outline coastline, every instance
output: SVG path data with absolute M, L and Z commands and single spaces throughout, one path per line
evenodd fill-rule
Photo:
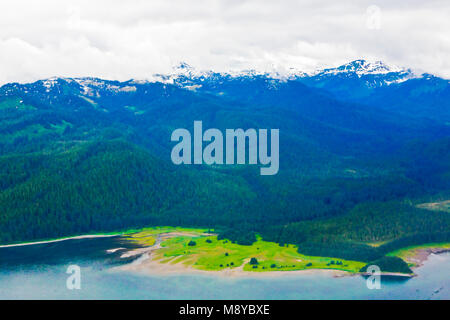
M 411 274 L 402 273 L 394 272 L 381 272 L 381 276 L 393 277 L 404 278 L 412 278 L 417 276 L 415 273 Z M 359 273 L 359 275 L 364 276 L 372 276 L 372 274 L 370 273 L 365 272 L 363 273 Z
M 113 268 L 113 271 L 117 271 L 134 272 L 145 275 L 166 277 L 167 276 L 196 275 L 203 275 L 233 278 L 264 278 L 299 275 L 311 275 L 324 274 L 335 278 L 353 276 L 368 276 L 373 275 L 363 272 L 353 272 L 335 269 L 306 269 L 279 271 L 244 271 L 243 269 L 248 260 L 243 262 L 241 266 L 223 270 L 206 270 L 198 269 L 182 263 L 171 263 L 171 261 L 163 263 L 158 260 L 152 259 L 152 251 L 159 249 L 154 247 L 152 250 L 135 252 L 134 256 L 139 256 L 136 260 L 128 264 Z M 403 278 L 412 278 L 417 276 L 415 273 L 409 274 L 390 272 L 381 272 L 381 276 L 385 276 Z M 121 257 L 130 257 L 131 255 L 125 254 Z
M 357 272 L 328 268 L 313 268 L 295 270 L 253 271 L 244 270 L 244 266 L 251 260 L 249 259 L 244 260 L 240 266 L 219 270 L 206 270 L 195 267 L 184 262 L 177 262 L 177 257 L 173 257 L 168 259 L 163 259 L 156 253 L 161 248 L 161 240 L 173 237 L 176 234 L 166 233 L 163 237 L 159 237 L 155 245 L 132 250 L 122 254 L 121 258 L 127 258 L 133 256 L 137 257 L 134 261 L 128 264 L 115 268 L 117 270 L 140 273 L 148 275 L 161 276 L 199 274 L 209 275 L 223 277 L 272 277 L 301 274 L 327 274 L 334 277 L 355 276 L 368 276 L 373 275 L 363 272 Z M 415 269 L 423 265 L 423 262 L 428 259 L 430 254 L 437 254 L 450 251 L 450 248 L 443 247 L 439 247 L 434 244 L 430 244 L 415 248 L 405 248 L 403 251 L 409 254 L 410 259 L 416 259 L 416 262 L 411 267 L 414 272 L 410 274 L 394 272 L 381 272 L 381 276 L 404 278 L 404 279 L 416 277 Z
M 327 269 L 323 268 L 311 269 L 287 270 L 283 271 L 243 271 L 244 265 L 249 261 L 245 261 L 241 266 L 229 269 L 221 270 L 206 270 L 198 269 L 182 263 L 171 263 L 170 261 L 163 263 L 158 260 L 153 260 L 151 256 L 151 252 L 147 252 L 141 253 L 137 259 L 128 264 L 113 268 L 114 271 L 134 272 L 151 276 L 169 276 L 192 275 L 197 275 L 201 274 L 206 275 L 223 277 L 236 278 L 248 277 L 261 278 L 278 277 L 282 276 L 323 274 L 331 276 L 335 278 L 353 276 L 368 276 L 373 275 L 363 272 L 353 272 L 336 269 Z M 381 272 L 381 276 L 404 278 L 412 278 L 418 276 L 414 273 L 410 274 L 391 272 Z M 126 253 L 123 257 L 129 257 Z M 417 265 L 414 269 L 418 267 Z
M 183 232 L 165 232 L 157 235 L 156 243 L 154 245 L 128 250 L 122 247 L 105 250 L 109 254 L 122 250 L 124 250 L 119 258 L 124 258 L 137 257 L 132 262 L 110 269 L 116 270 L 156 276 L 163 276 L 199 274 L 223 277 L 239 278 L 240 277 L 273 277 L 306 274 L 326 274 L 333 277 L 356 276 L 368 276 L 371 274 L 328 268 L 312 268 L 295 270 L 253 271 L 244 270 L 244 266 L 248 263 L 250 259 L 246 259 L 240 266 L 221 270 L 209 270 L 199 269 L 185 263 L 181 262 L 176 263 L 176 257 L 163 262 L 160 257 L 155 259 L 155 253 L 161 248 L 161 242 L 176 236 L 199 236 L 195 233 Z M 412 264 L 411 268 L 413 271 L 424 263 L 431 254 L 437 254 L 450 252 L 450 247 L 441 247 L 437 244 L 426 244 L 420 246 L 402 249 L 404 258 L 408 263 Z M 123 236 L 123 232 L 112 234 L 93 234 L 73 236 L 50 240 L 46 240 L 14 244 L 0 245 L 0 249 L 5 248 L 44 244 L 59 242 L 78 239 L 84 239 L 101 238 Z M 417 276 L 415 273 L 408 274 L 389 272 L 382 272 L 381 275 L 386 276 L 404 278 L 411 278 Z M 205 233 L 201 235 L 214 235 Z
M 187 232 L 172 231 L 158 234 L 153 245 L 125 251 L 121 254 L 120 258 L 125 258 L 136 257 L 136 259 L 127 264 L 115 267 L 111 270 L 118 271 L 124 271 L 156 276 L 173 276 L 199 274 L 214 276 L 235 278 L 248 277 L 272 277 L 301 274 L 328 274 L 337 277 L 357 275 L 358 273 L 336 269 L 328 268 L 313 268 L 293 270 L 255 271 L 250 271 L 244 270 L 244 266 L 250 261 L 250 258 L 243 260 L 241 265 L 230 268 L 219 270 L 206 270 L 193 267 L 193 265 L 189 265 L 185 262 L 177 262 L 176 256 L 162 262 L 162 258 L 155 253 L 162 248 L 161 243 L 166 240 L 180 236 L 200 236 L 198 234 Z M 209 233 L 202 233 L 201 236 L 210 236 L 215 234 Z
M 230 269 L 220 270 L 207 270 L 197 269 L 181 263 L 173 264 L 169 262 L 163 263 L 157 260 L 152 260 L 151 253 L 144 253 L 131 263 L 113 268 L 112 271 L 121 271 L 137 273 L 144 275 L 165 277 L 170 276 L 193 275 L 215 276 L 229 278 L 265 278 L 286 276 L 301 275 L 324 274 L 334 277 L 353 276 L 357 274 L 346 271 L 331 269 L 308 269 L 285 271 L 266 271 L 262 272 L 250 271 L 244 271 L 243 268 L 246 263 L 245 261 L 241 266 Z
M 431 254 L 440 254 L 448 252 L 450 252 L 450 248 L 429 247 L 431 248 L 422 248 L 410 249 L 413 251 L 411 255 L 404 258 L 407 262 L 415 264 L 412 268 L 413 269 L 422 266 L 424 262 L 428 259 Z
M 97 238 L 112 237 L 123 235 L 120 233 L 116 234 L 112 234 L 104 235 L 99 234 L 85 235 L 74 236 L 51 240 L 44 240 L 40 241 L 30 242 L 21 243 L 4 245 L 0 245 L 0 248 L 17 247 L 22 246 L 35 245 L 52 243 L 64 241 L 68 240 L 83 239 Z

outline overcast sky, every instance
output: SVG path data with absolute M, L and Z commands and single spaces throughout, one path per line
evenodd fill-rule
M 13 81 L 26 82 L 53 76 L 91 76 L 120 80 L 149 78 L 152 74 L 169 72 L 181 60 L 201 70 L 210 69 L 218 71 L 253 69 L 264 71 L 283 71 L 289 68 L 310 71 L 323 67 L 336 66 L 358 58 L 364 58 L 412 68 L 450 78 L 450 1 L 363 1 L 309 0 L 303 1 L 221 0 L 128 0 L 45 0 L 35 1 L 13 0 L 0 3 L 0 84 Z

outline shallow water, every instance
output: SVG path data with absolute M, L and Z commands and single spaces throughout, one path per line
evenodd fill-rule
M 120 258 L 120 251 L 108 255 L 105 250 L 125 246 L 113 238 L 91 239 L 69 240 L 57 243 L 7 248 L 0 248 L 0 299 L 450 299 L 450 253 L 430 256 L 423 266 L 415 270 L 418 276 L 408 280 L 399 280 L 382 278 L 380 290 L 368 290 L 364 277 L 352 276 L 335 278 L 328 274 L 322 273 L 313 274 L 309 273 L 262 278 L 230 278 L 208 275 L 152 276 L 120 271 L 112 271 L 112 267 L 123 262 Z M 70 290 L 66 288 L 67 267 L 72 264 L 81 266 L 81 290 Z

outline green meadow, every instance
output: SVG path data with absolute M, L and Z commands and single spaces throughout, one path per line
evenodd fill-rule
M 154 258 L 162 263 L 176 264 L 181 263 L 187 266 L 191 266 L 197 269 L 211 271 L 239 268 L 245 271 L 265 272 L 270 271 L 286 271 L 312 269 L 332 269 L 353 272 L 358 272 L 366 263 L 326 257 L 316 257 L 299 254 L 295 245 L 289 245 L 281 246 L 277 243 L 265 241 L 260 237 L 251 245 L 240 245 L 227 240 L 218 240 L 216 235 L 204 235 L 205 229 L 196 229 L 163 227 L 161 228 L 148 228 L 138 233 L 128 235 L 126 239 L 142 246 L 149 246 L 155 243 L 158 234 L 172 232 L 190 235 L 180 235 L 162 241 L 161 248 L 154 253 Z
M 159 227 L 145 228 L 133 233 L 127 235 L 123 237 L 126 240 L 138 245 L 143 246 L 150 246 L 154 245 L 158 236 L 165 233 L 170 233 L 174 232 L 181 233 L 187 233 L 196 235 L 200 235 L 208 231 L 207 229 L 201 229 L 179 228 L 166 226 L 164 227 Z

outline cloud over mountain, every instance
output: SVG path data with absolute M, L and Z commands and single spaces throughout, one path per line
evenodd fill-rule
M 406 66 L 446 77 L 450 76 L 450 50 L 449 21 L 450 5 L 445 1 L 409 1 L 403 4 L 384 1 L 335 2 L 331 1 L 213 1 L 149 1 L 135 0 L 126 2 L 113 0 L 85 1 L 68 1 L 44 0 L 39 2 L 19 0 L 2 5 L 0 12 L 0 83 L 15 81 L 30 81 L 53 76 L 94 76 L 113 79 L 147 78 L 153 74 L 169 72 L 178 61 L 186 61 L 199 69 L 213 69 L 219 71 L 239 70 L 252 68 L 265 71 L 284 71 L 293 68 L 309 72 L 317 68 L 332 67 L 353 59 L 366 58 Z M 377 17 L 369 8 L 375 4 L 380 11 Z M 371 28 L 372 17 L 378 24 Z

